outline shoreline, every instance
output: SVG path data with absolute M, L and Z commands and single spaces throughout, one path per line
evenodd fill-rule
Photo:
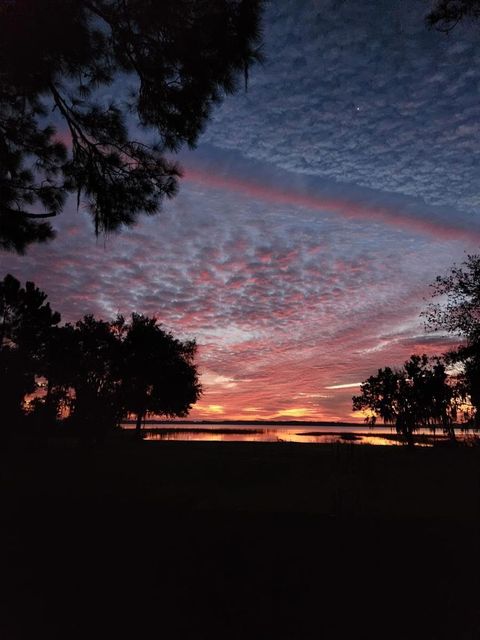
M 376 431 L 368 428 L 354 431 L 343 430 L 313 431 L 302 431 L 298 432 L 294 429 L 271 428 L 261 429 L 257 426 L 250 428 L 237 428 L 233 425 L 229 428 L 217 428 L 193 425 L 187 428 L 187 422 L 182 426 L 172 426 L 166 422 L 165 426 L 157 427 L 145 426 L 141 432 L 144 440 L 151 441 L 162 441 L 175 440 L 183 442 L 196 441 L 214 442 L 224 437 L 226 441 L 237 442 L 250 442 L 254 443 L 265 442 L 281 444 L 289 442 L 295 442 L 299 444 L 349 444 L 382 446 L 380 445 L 402 446 L 407 443 L 404 435 L 396 433 L 390 428 L 387 433 L 384 429 Z M 438 446 L 455 445 L 476 446 L 479 441 L 478 434 L 461 430 L 456 436 L 456 441 L 452 442 L 447 435 L 442 432 L 438 433 L 416 433 L 413 438 L 416 446 Z M 134 429 L 122 427 L 122 432 L 131 433 Z

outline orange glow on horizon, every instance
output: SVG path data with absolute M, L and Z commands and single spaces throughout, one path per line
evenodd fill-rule
M 278 417 L 299 418 L 308 418 L 312 417 L 312 410 L 308 408 L 300 407 L 293 407 L 295 408 L 283 409 L 279 410 Z
M 294 420 L 316 422 L 339 422 L 346 421 L 361 424 L 364 422 L 364 417 L 360 415 L 349 414 L 348 416 L 334 415 L 324 412 L 318 407 L 313 408 L 301 407 L 294 407 L 276 410 L 263 409 L 259 407 L 245 407 L 239 408 L 229 405 L 208 404 L 202 405 L 198 402 L 192 409 L 187 419 L 195 420 L 208 420 L 219 421 L 223 420 L 244 421 L 276 421 L 281 422 L 290 420 Z
M 204 407 L 199 402 L 195 409 L 199 412 L 205 417 L 203 414 L 207 414 L 207 416 L 211 414 L 214 417 L 218 417 L 219 414 L 224 414 L 224 409 L 223 405 L 217 404 L 209 404 Z

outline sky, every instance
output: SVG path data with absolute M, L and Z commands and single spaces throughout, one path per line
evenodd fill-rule
M 153 217 L 143 217 L 135 227 L 96 241 L 87 212 L 71 201 L 57 222 L 58 236 L 53 242 L 31 248 L 25 256 L 1 254 L 2 272 L 36 283 L 65 321 L 75 321 L 89 312 L 105 319 L 135 311 L 154 316 L 179 338 L 196 338 L 199 347 L 197 360 L 205 393 L 189 415 L 195 419 L 362 420 L 352 412 L 351 396 L 359 391 L 359 383 L 383 366 L 399 366 L 413 353 L 439 354 L 451 344 L 445 336 L 425 333 L 420 314 L 430 299 L 430 283 L 469 253 L 477 253 L 480 242 L 480 49 L 477 44 L 480 24 L 460 24 L 449 36 L 425 29 L 424 18 L 430 4 L 422 0 L 379 0 L 360 3 L 354 0 L 277 0 L 268 4 L 264 18 L 264 64 L 251 69 L 248 91 L 241 90 L 216 108 L 194 151 L 181 150 L 178 159 L 184 170 L 179 195 Z

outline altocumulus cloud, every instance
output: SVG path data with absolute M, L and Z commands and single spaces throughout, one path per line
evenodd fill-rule
M 423 30 L 423 4 L 415 1 L 372 3 L 282 0 L 268 5 L 266 20 L 266 65 L 253 70 L 248 93 L 230 97 L 218 108 L 197 152 L 181 155 L 187 173 L 179 196 L 156 217 L 144 218 L 135 228 L 96 242 L 88 219 L 72 205 L 60 220 L 58 241 L 31 249 L 26 257 L 2 255 L 2 268 L 22 280 L 30 279 L 48 293 L 52 304 L 70 322 L 89 312 L 104 317 L 135 311 L 157 316 L 175 335 L 198 338 L 200 363 L 206 393 L 194 415 L 221 417 L 292 417 L 342 419 L 350 417 L 352 388 L 345 385 L 365 378 L 381 366 L 399 364 L 413 352 L 439 353 L 448 345 L 443 338 L 425 336 L 418 315 L 428 294 L 428 282 L 478 244 L 480 226 L 471 216 L 478 202 L 478 171 L 474 158 L 478 151 L 480 112 L 477 99 L 480 76 L 475 33 L 462 29 L 449 39 Z
M 327 386 L 365 377 L 382 357 L 396 361 L 408 356 L 414 335 L 421 333 L 417 316 L 427 284 L 441 265 L 443 243 L 434 245 L 423 238 L 413 238 L 404 231 L 333 218 L 320 220 L 304 207 L 276 206 L 223 190 L 185 183 L 180 196 L 165 209 L 161 217 L 144 219 L 134 230 L 95 243 L 88 223 L 74 212 L 62 219 L 61 239 L 49 245 L 36 247 L 25 257 L 10 256 L 3 261 L 6 268 L 21 279 L 31 278 L 48 293 L 53 306 L 61 310 L 68 321 L 90 312 L 104 317 L 135 311 L 156 315 L 169 329 L 182 336 L 197 336 L 200 346 L 200 362 L 207 390 L 197 415 L 207 416 L 212 405 L 217 415 L 243 416 L 245 407 L 260 407 L 257 416 L 292 416 L 300 406 L 303 417 L 342 418 L 349 416 L 349 395 L 341 391 L 321 392 Z
M 378 190 L 419 197 L 431 204 L 456 206 L 473 213 L 480 202 L 478 163 L 475 158 L 480 149 L 479 122 L 480 51 L 478 47 L 478 26 L 462 25 L 448 38 L 423 26 L 427 4 L 414 0 L 365 2 L 324 0 L 284 0 L 268 4 L 265 33 L 266 65 L 253 73 L 248 93 L 226 101 L 205 133 L 204 140 L 220 147 L 241 150 L 245 156 L 265 161 L 292 171 L 327 177 L 341 183 L 353 183 Z

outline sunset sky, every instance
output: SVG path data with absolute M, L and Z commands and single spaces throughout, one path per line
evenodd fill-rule
M 365 3 L 354 0 L 276 0 L 268 5 L 264 20 L 264 64 L 251 69 L 248 90 L 229 97 L 216 110 L 195 151 L 182 151 L 178 157 L 185 174 L 178 194 L 156 217 L 143 217 L 135 228 L 96 241 L 88 214 L 72 201 L 57 222 L 57 240 L 29 250 L 26 256 L 1 254 L 2 278 L 8 271 L 22 281 L 33 279 L 65 321 L 75 321 L 88 312 L 104 319 L 134 311 L 156 316 L 175 336 L 197 338 L 204 396 L 191 413 L 192 418 L 352 420 L 351 398 L 359 382 L 385 365 L 398 366 L 413 353 L 441 353 L 448 344 L 443 336 L 426 335 L 419 315 L 429 297 L 429 283 L 468 253 L 478 253 L 480 242 L 480 72 L 479 25 L 461 24 L 448 37 L 425 28 L 424 17 L 430 3 L 419 0 L 387 0 Z

